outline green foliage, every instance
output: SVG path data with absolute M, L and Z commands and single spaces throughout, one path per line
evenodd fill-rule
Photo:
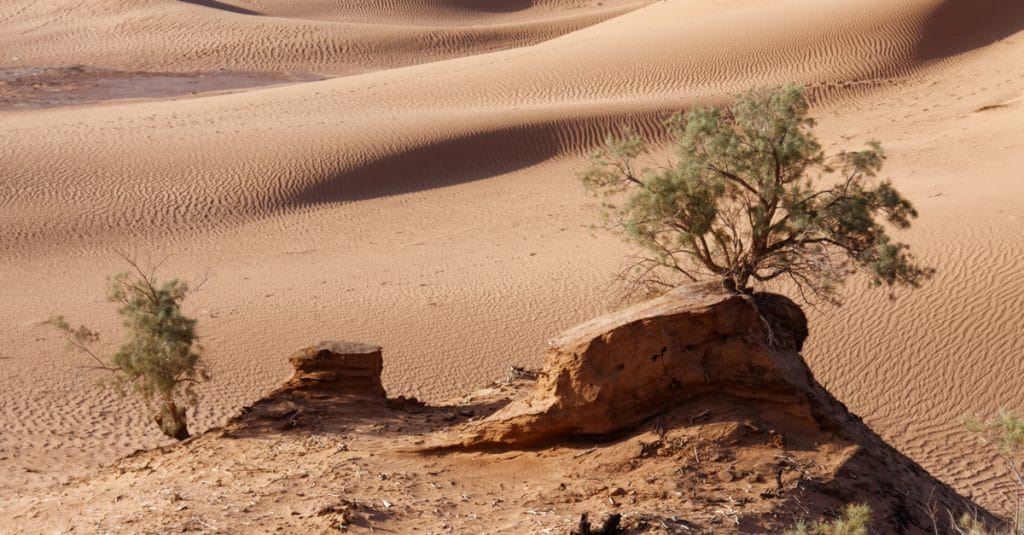
M 994 446 L 999 454 L 1008 458 L 1017 458 L 1024 446 L 1024 420 L 1004 408 L 1000 408 L 995 417 L 985 420 L 972 416 L 963 417 L 964 423 L 968 430 L 981 435 L 982 439 Z
M 209 375 L 201 359 L 196 333 L 196 320 L 181 314 L 180 303 L 190 291 L 187 284 L 176 279 L 159 283 L 152 272 L 145 272 L 133 261 L 126 258 L 133 268 L 132 272 L 121 273 L 109 279 L 108 300 L 119 305 L 118 312 L 123 321 L 125 339 L 118 350 L 108 359 L 102 359 L 91 350 L 90 346 L 99 341 L 99 334 L 85 326 L 74 328 L 61 316 L 53 317 L 48 323 L 65 334 L 70 347 L 89 355 L 97 365 L 92 367 L 113 373 L 112 380 L 108 384 L 123 394 L 133 393 L 139 395 L 153 414 L 154 419 L 166 435 L 180 440 L 188 437 L 186 409 L 199 401 L 193 387 L 197 382 L 209 379 Z
M 1012 514 L 1011 528 L 1007 533 L 1024 533 L 1024 474 L 1021 469 L 1024 464 L 1024 420 L 1004 408 L 1000 408 L 994 417 L 985 420 L 972 416 L 963 417 L 964 422 L 968 430 L 977 434 L 983 442 L 990 444 L 1003 459 L 1008 472 L 1015 485 L 1016 495 L 1016 509 Z M 965 514 L 961 521 L 963 533 L 986 535 L 985 527 L 978 521 Z
M 812 132 L 814 126 L 802 88 L 792 84 L 774 90 L 746 93 L 728 109 L 698 108 L 674 116 L 666 124 L 676 143 L 676 161 L 666 166 L 642 167 L 640 162 L 649 149 L 636 132 L 624 127 L 620 136 L 609 135 L 602 148 L 595 152 L 580 177 L 588 190 L 606 197 L 605 209 L 610 222 L 646 252 L 633 275 L 644 287 L 673 286 L 678 276 L 694 281 L 717 277 L 736 289 L 745 289 L 750 281 L 765 282 L 779 278 L 792 280 L 806 301 L 819 297 L 838 304 L 837 289 L 851 272 L 859 270 L 869 274 L 874 285 L 897 286 L 916 287 L 934 271 L 917 263 L 905 244 L 894 242 L 887 233 L 886 226 L 905 230 L 918 215 L 914 208 L 889 182 L 875 180 L 885 158 L 881 146 L 872 140 L 863 150 L 826 155 Z M 833 175 L 840 179 L 832 187 L 820 188 L 822 180 Z M 665 272 L 676 275 L 667 281 L 662 277 Z
M 831 522 L 817 522 L 809 527 L 803 522 L 798 522 L 794 528 L 783 532 L 783 535 L 867 535 L 871 514 L 871 508 L 864 504 L 849 504 L 840 517 Z
M 976 517 L 968 513 L 964 513 L 961 517 L 957 525 L 953 527 L 954 532 L 960 535 L 1014 535 L 1015 531 L 1011 530 L 991 530 L 982 522 Z

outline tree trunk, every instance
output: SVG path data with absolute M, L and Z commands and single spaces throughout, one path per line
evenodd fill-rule
M 742 265 L 729 277 L 731 279 L 733 291 L 741 293 L 749 293 L 748 283 L 753 274 L 753 270 L 750 266 Z
M 155 421 L 165 435 L 180 441 L 189 438 L 190 434 L 187 428 L 186 411 L 184 407 L 177 407 L 174 401 L 169 400 L 165 402 L 159 414 L 155 415 Z

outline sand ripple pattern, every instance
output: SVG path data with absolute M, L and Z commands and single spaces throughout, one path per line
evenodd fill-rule
M 562 154 L 578 154 L 594 144 L 610 124 L 634 116 L 648 129 L 669 111 L 697 102 L 712 102 L 751 86 L 797 80 L 823 88 L 822 97 L 869 90 L 913 67 L 914 36 L 928 12 L 918 6 L 868 10 L 831 3 L 800 11 L 796 19 L 773 4 L 688 18 L 687 3 L 654 5 L 535 46 L 333 80 L 184 101 L 109 106 L 90 112 L 74 109 L 7 115 L 0 136 L 0 155 L 7 164 L 9 178 L 0 188 L 0 203 L 6 204 L 1 241 L 13 247 L 36 240 L 81 240 L 113 230 L 120 234 L 137 234 L 148 229 L 174 231 L 265 216 L 303 205 L 388 195 L 504 173 Z M 261 27 L 254 35 L 287 48 L 291 34 Z M 52 206 L 78 206 L 74 220 L 53 217 Z M 237 58 L 247 50 L 263 50 L 259 44 L 238 50 L 221 49 Z M 210 27 L 203 35 L 217 35 L 221 30 Z M 748 38 L 732 38 L 743 27 Z
M 0 58 L 0 67 L 30 67 L 75 64 L 122 70 L 185 72 L 222 70 L 332 74 L 352 74 L 534 44 L 605 20 L 642 5 L 617 1 L 570 10 L 527 8 L 511 13 L 491 13 L 468 6 L 436 5 L 402 2 L 360 5 L 360 10 L 333 2 L 292 2 L 246 8 L 240 2 L 236 11 L 216 8 L 226 2 L 161 0 L 153 2 L 38 2 L 14 0 L 0 8 L 5 28 L 0 40 L 6 54 Z

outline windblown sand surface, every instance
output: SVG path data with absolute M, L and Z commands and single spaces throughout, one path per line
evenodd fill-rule
M 371 3 L 318 0 L 129 0 L 8 0 L 0 8 L 0 395 L 0 498 L 78 473 L 136 449 L 165 442 L 132 402 L 92 387 L 97 378 L 41 322 L 57 312 L 101 330 L 108 349 L 117 345 L 115 308 L 104 301 L 104 278 L 124 267 L 112 252 L 119 248 L 166 261 L 161 273 L 207 282 L 187 303 L 199 324 L 215 380 L 202 388 L 203 404 L 193 419 L 198 430 L 218 423 L 272 387 L 288 371 L 284 356 L 321 338 L 348 339 L 383 345 L 387 390 L 437 401 L 499 377 L 510 364 L 538 365 L 546 338 L 619 302 L 613 277 L 632 250 L 613 237 L 592 229 L 597 205 L 574 180 L 585 151 L 623 120 L 652 133 L 666 113 L 700 103 L 719 103 L 748 88 L 796 80 L 811 88 L 825 146 L 839 150 L 878 138 L 890 154 L 885 171 L 923 214 L 905 240 L 940 273 L 926 288 L 893 302 L 853 281 L 845 308 L 813 311 L 806 357 L 820 381 L 891 443 L 943 480 L 997 510 L 1007 500 L 991 458 L 961 430 L 960 414 L 1024 408 L 1024 180 L 1024 5 L 1014 0 L 751 0 L 586 1 L 452 0 Z M 130 89 L 139 77 L 168 81 L 148 95 Z M 41 84 L 24 77 L 57 72 Z

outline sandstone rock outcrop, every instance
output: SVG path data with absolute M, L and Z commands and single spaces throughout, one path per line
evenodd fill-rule
M 680 288 L 659 298 L 585 323 L 552 340 L 540 378 L 530 395 L 512 403 L 471 430 L 462 443 L 467 447 L 507 446 L 531 446 L 567 438 L 611 434 L 635 428 L 640 423 L 683 402 L 709 396 L 762 403 L 766 412 L 782 407 L 792 420 L 813 427 L 828 427 L 828 423 L 815 421 L 808 398 L 813 391 L 813 379 L 799 355 L 774 349 L 792 350 L 801 347 L 807 333 L 806 320 L 797 306 L 783 296 L 751 296 L 711 291 L 706 285 Z
M 380 347 L 366 344 L 341 341 L 323 341 L 316 345 L 305 348 L 290 356 L 288 360 L 295 370 L 295 374 L 283 384 L 279 390 L 318 390 L 340 395 L 351 395 L 384 398 L 385 391 L 381 383 L 381 375 L 383 368 L 383 361 Z
M 992 527 L 999 520 L 962 497 L 884 441 L 817 382 L 798 351 L 807 335 L 806 318 L 798 306 L 784 296 L 726 293 L 709 285 L 681 287 L 659 298 L 584 323 L 552 341 L 541 373 L 534 386 L 485 419 L 464 425 L 454 436 L 423 451 L 512 449 L 557 450 L 557 446 L 603 445 L 610 450 L 625 442 L 636 445 L 632 458 L 576 460 L 594 450 L 586 448 L 567 463 L 590 462 L 580 473 L 617 466 L 631 473 L 630 479 L 656 483 L 666 478 L 695 496 L 719 485 L 731 501 L 753 482 L 775 479 L 775 488 L 761 491 L 761 499 L 782 499 L 774 513 L 836 510 L 848 503 L 867 503 L 873 511 L 873 527 L 880 533 L 913 533 L 952 532 L 951 521 L 967 510 Z M 765 532 L 763 524 L 740 525 L 722 531 Z M 669 461 L 671 469 L 658 468 L 658 458 Z M 784 475 L 795 473 L 795 479 L 787 482 Z
M 238 416 L 231 420 L 229 426 L 237 430 L 261 432 L 269 428 L 287 429 L 306 426 L 313 422 L 322 425 L 325 419 L 379 416 L 386 413 L 386 393 L 381 382 L 383 366 L 381 347 L 366 344 L 340 341 L 324 341 L 294 353 L 288 359 L 295 372 L 276 389 L 249 407 L 244 408 Z

